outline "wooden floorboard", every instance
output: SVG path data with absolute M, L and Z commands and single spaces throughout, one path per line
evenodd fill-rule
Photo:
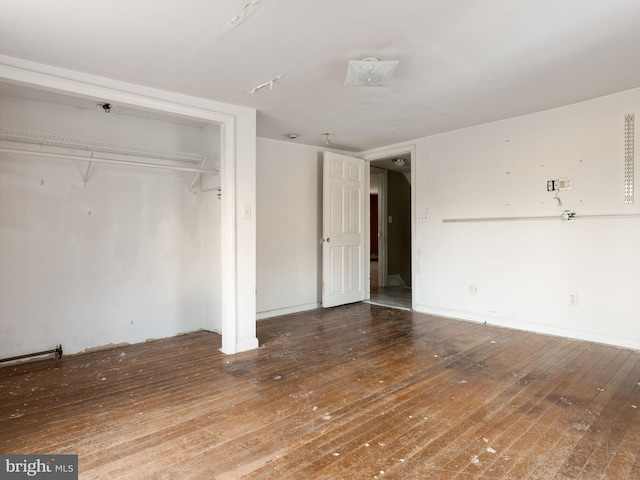
M 230 356 L 221 355 L 219 335 L 201 332 L 114 349 L 8 366 L 0 369 L 0 453 L 78 453 L 80 478 L 93 479 L 432 479 L 640 479 L 640 353 L 626 349 L 441 318 L 364 303 L 273 318 L 258 323 L 259 349 Z

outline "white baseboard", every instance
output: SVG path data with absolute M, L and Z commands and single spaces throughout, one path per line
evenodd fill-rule
M 259 346 L 259 342 L 257 338 L 253 338 L 242 342 L 238 342 L 236 345 L 236 353 L 257 349 Z
M 609 345 L 636 350 L 640 350 L 640 341 L 637 339 L 614 336 L 599 332 L 592 332 L 574 329 L 559 327 L 551 325 L 523 322 L 518 321 L 512 317 L 503 317 L 492 315 L 421 305 L 416 304 L 414 311 L 431 315 L 462 321 L 468 321 L 476 323 L 484 323 L 488 325 L 525 331 L 542 334 L 574 339 Z
M 285 315 L 304 311 L 313 310 L 321 307 L 320 303 L 311 303 L 307 304 L 304 304 L 287 307 L 259 312 L 257 312 L 256 317 L 257 320 L 260 320 L 277 316 Z

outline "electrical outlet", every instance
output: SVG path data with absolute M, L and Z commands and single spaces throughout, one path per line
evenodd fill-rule
M 568 302 L 569 300 L 569 305 L 574 306 L 578 306 L 578 294 L 574 292 L 570 292 L 569 295 Z
M 468 294 L 471 295 L 479 295 L 479 286 L 476 284 L 469 284 L 468 287 Z

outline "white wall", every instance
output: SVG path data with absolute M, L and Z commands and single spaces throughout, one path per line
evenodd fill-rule
M 257 152 L 257 305 L 258 319 L 281 314 L 317 308 L 321 297 L 321 221 L 322 215 L 321 194 L 322 168 L 320 148 L 288 142 L 258 138 Z
M 80 165 L 70 161 L 56 161 L 0 153 L 0 357 L 51 348 L 60 342 L 67 353 L 123 342 L 132 343 L 205 328 L 217 330 L 220 324 L 219 309 L 211 299 L 211 291 L 220 288 L 219 239 L 214 226 L 220 217 L 219 201 L 214 193 L 188 193 L 193 174 L 95 164 L 87 186 L 83 185 Z M 148 144 L 169 149 L 202 153 L 207 147 L 201 128 L 136 118 L 121 117 L 40 102 L 5 98 L 0 98 L 0 125 L 4 126 L 129 143 Z
M 202 196 L 200 225 L 202 229 L 202 247 L 200 254 L 202 281 L 200 288 L 203 307 L 202 317 L 203 321 L 201 328 L 222 334 L 222 297 L 221 266 L 220 262 L 222 251 L 220 231 L 221 215 L 221 203 L 216 190 L 204 192 L 198 194 Z
M 428 213 L 428 222 L 416 225 L 417 276 L 416 309 L 425 312 L 636 348 L 640 348 L 639 310 L 640 219 L 577 219 L 574 224 L 557 221 L 535 221 L 445 224 L 441 220 L 458 218 L 560 215 L 563 209 L 574 210 L 578 215 L 640 213 L 640 198 L 632 205 L 625 205 L 623 196 L 624 114 L 640 112 L 640 88 L 561 108 L 416 140 L 416 214 Z M 564 206 L 559 206 L 546 189 L 546 180 L 572 176 L 573 190 L 559 193 Z M 578 306 L 569 306 L 569 292 L 578 293 Z M 479 295 L 468 295 L 468 284 L 479 285 Z
M 640 88 L 561 108 L 419 139 L 384 149 L 415 148 L 415 214 L 427 214 L 428 222 L 416 224 L 415 301 L 416 310 L 450 317 L 606 343 L 640 349 L 637 293 L 640 289 L 640 219 L 578 219 L 573 223 L 562 223 L 559 216 L 564 209 L 574 210 L 578 215 L 640 213 L 640 197 L 633 206 L 623 204 L 624 115 L 640 111 Z M 320 282 L 320 148 L 258 138 L 258 228 L 257 301 L 259 318 L 311 308 L 319 303 Z M 507 217 L 556 215 L 559 220 L 446 224 L 441 220 L 476 217 Z M 546 180 L 571 176 L 574 190 L 561 192 L 562 207 L 546 189 Z M 569 293 L 578 293 L 578 306 L 569 306 Z M 479 285 L 479 295 L 468 295 L 468 284 Z
M 235 116 L 234 128 L 235 152 L 234 177 L 229 178 L 225 169 L 231 162 L 223 162 L 221 174 L 227 181 L 227 185 L 233 184 L 235 188 L 235 197 L 233 201 L 235 212 L 230 211 L 226 217 L 230 219 L 235 214 L 233 219 L 235 230 L 235 256 L 227 258 L 235 263 L 235 302 L 236 318 L 227 323 L 227 329 L 223 328 L 223 340 L 222 351 L 226 353 L 234 353 L 259 347 L 256 332 L 256 296 L 257 285 L 256 272 L 257 258 L 256 229 L 256 195 L 257 184 L 256 163 L 256 111 L 247 110 Z M 227 207 L 230 196 L 223 180 L 223 197 L 222 208 Z M 225 301 L 230 298 L 223 293 L 223 320 L 227 313 Z M 228 251 L 228 247 L 223 240 L 223 252 Z M 234 328 L 233 336 L 226 334 Z M 230 337 L 234 337 L 235 341 L 230 341 Z
M 221 200 L 219 196 L 221 189 L 221 180 L 220 175 L 202 175 L 195 189 L 196 193 L 202 197 L 201 216 L 201 227 L 203 231 L 201 256 L 202 266 L 203 322 L 202 328 L 213 332 L 222 333 L 222 284 L 221 257 L 222 253 L 221 236 Z M 202 129 L 202 137 L 204 145 L 204 152 L 211 161 L 211 168 L 220 167 L 220 128 L 216 125 L 208 125 Z

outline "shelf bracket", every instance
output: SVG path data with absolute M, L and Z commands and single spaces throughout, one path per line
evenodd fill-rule
M 89 160 L 88 165 L 86 170 L 87 171 L 82 174 L 82 176 L 85 188 L 86 187 L 91 173 L 93 162 Z M 93 157 L 93 152 L 91 152 L 91 157 Z
M 199 178 L 201 178 L 201 172 L 197 172 L 194 176 L 194 177 L 189 187 L 189 193 L 193 193 L 194 188 Z M 202 168 L 206 162 L 208 158 L 206 155 L 198 167 Z

